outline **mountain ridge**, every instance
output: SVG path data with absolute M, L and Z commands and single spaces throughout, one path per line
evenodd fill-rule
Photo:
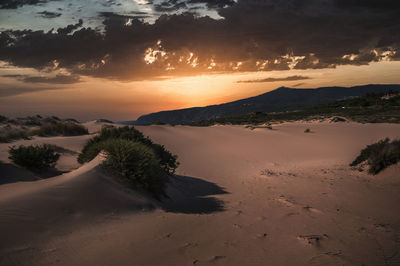
M 322 104 L 354 97 L 360 97 L 370 93 L 386 93 L 390 91 L 400 91 L 400 85 L 396 84 L 369 84 L 360 86 L 346 87 L 341 87 L 337 86 L 299 89 L 286 87 L 280 87 L 274 90 L 255 96 L 226 103 L 201 107 L 193 107 L 182 109 L 163 111 L 148 114 L 140 116 L 136 121 L 126 121 L 121 123 L 125 124 L 140 125 L 148 125 L 156 123 L 181 124 L 194 122 L 216 118 L 244 115 L 255 112 L 275 112 L 292 110 L 296 108 L 318 104 Z

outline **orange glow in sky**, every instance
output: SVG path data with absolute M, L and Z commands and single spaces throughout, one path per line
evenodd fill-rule
M 134 120 L 140 115 L 152 112 L 198 106 L 218 104 L 261 94 L 282 86 L 301 88 L 314 88 L 324 86 L 348 86 L 378 83 L 394 84 L 400 82 L 400 62 L 396 61 L 390 62 L 384 61 L 363 66 L 340 66 L 334 69 L 276 71 L 227 74 L 218 74 L 176 78 L 152 81 L 123 82 L 97 78 L 83 77 L 81 83 L 60 85 L 36 85 L 45 89 L 13 95 L 0 97 L 0 114 L 19 116 L 35 114 L 56 115 L 63 117 L 74 117 L 84 120 L 94 119 L 99 117 L 117 120 Z M 310 78 L 304 80 L 248 83 L 238 83 L 238 81 L 263 79 L 271 77 L 278 78 L 284 78 L 290 76 L 302 76 Z M 24 86 L 13 80 L 1 77 L 2 86 Z M 18 69 L 19 73 L 29 73 L 35 71 L 30 69 Z M 9 70 L 16 72 L 15 67 Z

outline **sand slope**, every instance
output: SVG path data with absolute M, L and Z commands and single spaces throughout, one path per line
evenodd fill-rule
M 364 265 L 400 265 L 400 213 L 397 209 L 400 202 L 400 166 L 396 165 L 376 176 L 370 176 L 363 172 L 351 170 L 347 165 L 365 145 L 386 137 L 400 137 L 400 125 L 341 123 L 297 123 L 274 125 L 274 130 L 260 129 L 251 130 L 238 126 L 217 126 L 204 128 L 159 126 L 137 127 L 146 135 L 179 155 L 180 166 L 168 189 L 171 198 L 160 204 L 138 194 L 128 192 L 110 180 L 98 167 L 100 158 L 68 174 L 39 181 L 0 185 L 0 234 L 3 240 L 0 246 L 0 265 L 7 265 Z M 302 133 L 309 127 L 314 133 Z
M 46 240 L 54 234 L 58 235 L 67 234 L 83 225 L 90 225 L 94 223 L 110 219 L 123 212 L 131 212 L 150 210 L 154 208 L 153 200 L 140 194 L 130 191 L 118 184 L 106 175 L 99 165 L 102 159 L 100 154 L 94 160 L 78 169 L 66 174 L 56 177 L 33 182 L 14 183 L 0 186 L 0 234 L 2 238 L 0 249 L 1 254 L 17 252 L 22 249 L 27 251 L 26 256 L 34 257 L 38 255 L 32 248 L 33 244 Z M 9 260 L 5 257 L 0 256 L 4 264 L 13 263 L 13 259 Z

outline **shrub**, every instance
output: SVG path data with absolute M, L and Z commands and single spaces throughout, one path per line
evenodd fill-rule
M 14 140 L 21 139 L 29 139 L 29 137 L 27 133 L 23 130 L 18 129 L 14 128 L 3 128 L 1 129 L 0 130 L 0 143 L 6 143 L 10 142 Z
M 114 122 L 110 120 L 104 119 L 97 119 L 96 122 L 101 123 L 108 123 L 113 124 Z
M 87 142 L 78 158 L 78 163 L 84 163 L 91 160 L 104 150 L 106 154 L 106 160 L 103 165 L 122 179 L 129 181 L 132 186 L 142 188 L 152 193 L 158 200 L 161 195 L 165 195 L 164 190 L 169 176 L 173 174 L 178 166 L 177 157 L 166 150 L 164 146 L 154 143 L 139 131 L 132 127 L 119 127 L 107 126 L 102 128 L 99 135 L 94 137 Z
M 103 147 L 106 154 L 106 159 L 103 164 L 108 169 L 125 181 L 129 182 L 134 188 L 141 188 L 150 192 L 157 198 L 165 195 L 165 187 L 168 180 L 168 175 L 161 166 L 157 158 L 152 149 L 139 142 L 134 142 L 124 139 L 110 139 L 103 142 Z
M 88 134 L 88 129 L 83 126 L 77 123 L 70 121 L 66 121 L 64 122 L 46 123 L 42 125 L 37 129 L 31 131 L 32 136 L 33 135 L 44 136 L 54 136 L 58 135 L 67 136 L 73 136 L 84 135 Z
M 32 145 L 28 146 L 10 147 L 9 152 L 9 159 L 16 164 L 29 170 L 36 172 L 42 172 L 50 168 L 54 167 L 55 163 L 56 163 L 60 156 L 55 150 L 53 146 L 45 144 L 41 145 L 35 145 L 37 146 Z
M 29 116 L 25 118 L 19 118 L 20 122 L 21 121 L 23 125 L 28 126 L 40 126 L 42 124 L 41 120 L 42 119 L 36 116 Z
M 361 163 L 366 161 L 369 167 L 369 173 L 373 174 L 377 174 L 384 169 L 389 166 L 395 164 L 400 161 L 400 140 L 395 140 L 391 141 L 387 138 L 378 142 L 367 146 L 362 150 L 358 156 L 349 166 L 356 166 Z
M 69 122 L 78 123 L 79 123 L 79 121 L 73 118 L 68 118 L 63 121 Z
M 152 150 L 159 161 L 163 169 L 169 174 L 173 174 L 178 166 L 177 157 L 166 150 L 164 146 L 158 144 L 154 144 L 150 139 L 146 137 L 139 131 L 132 127 L 124 126 L 126 127 L 122 127 L 104 126 L 101 131 L 99 135 L 94 137 L 87 142 L 78 158 L 78 162 L 82 164 L 83 163 L 90 161 L 97 156 L 97 155 L 103 148 L 102 142 L 109 139 L 123 139 L 135 142 L 141 143 L 148 147 Z
M 0 123 L 3 123 L 7 122 L 8 118 L 2 115 L 0 115 Z
M 82 164 L 90 161 L 96 157 L 104 148 L 104 144 L 103 141 L 99 140 L 99 142 L 97 137 L 97 136 L 89 140 L 88 141 L 79 155 L 77 159 L 80 164 Z

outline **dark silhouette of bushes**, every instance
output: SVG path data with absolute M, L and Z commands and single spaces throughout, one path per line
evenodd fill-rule
M 113 124 L 114 122 L 110 120 L 104 119 L 97 119 L 96 122 L 101 123 L 108 123 Z
M 249 125 L 258 125 L 272 122 L 306 120 L 319 119 L 325 119 L 331 117 L 342 117 L 331 122 L 342 122 L 343 118 L 354 121 L 364 123 L 381 123 L 385 122 L 392 123 L 400 123 L 400 95 L 387 100 L 381 98 L 385 94 L 368 94 L 367 96 L 351 99 L 341 100 L 330 103 L 296 108 L 288 108 L 286 111 L 265 113 L 261 112 L 250 113 L 246 115 L 227 117 L 212 118 L 207 120 L 185 123 L 184 124 L 192 126 L 209 126 L 217 124 Z
M 76 123 L 79 123 L 79 121 L 73 118 L 68 118 L 64 120 L 64 121 Z
M 359 155 L 349 166 L 356 166 L 364 162 L 366 162 L 369 167 L 368 172 L 375 175 L 386 168 L 400 161 L 400 140 L 395 140 L 391 141 L 387 138 L 378 142 L 367 146 L 361 151 Z
M 0 143 L 7 143 L 15 140 L 22 139 L 29 139 L 29 136 L 26 131 L 21 130 L 17 129 L 10 128 L 6 129 L 2 128 L 4 129 L 0 129 Z
M 88 134 L 88 130 L 77 121 L 77 120 L 70 118 L 62 120 L 60 118 L 53 116 L 43 118 L 43 117 L 39 115 L 23 117 L 19 117 L 14 119 L 9 119 L 6 117 L 0 115 L 0 142 L 9 142 L 20 139 L 26 139 L 30 137 L 35 135 L 42 136 L 74 136 Z
M 3 123 L 7 122 L 8 118 L 2 115 L 0 115 L 0 123 Z
M 32 135 L 45 136 L 55 136 L 59 135 L 66 136 L 73 136 L 84 135 L 88 134 L 88 129 L 83 126 L 77 123 L 70 121 L 62 121 L 64 122 L 57 121 L 59 122 L 47 123 L 46 123 L 42 125 L 37 129 L 32 130 L 31 133 Z
M 24 146 L 22 145 L 18 147 L 10 147 L 9 152 L 9 159 L 16 164 L 29 170 L 36 172 L 42 172 L 50 168 L 54 167 L 56 163 L 60 156 L 55 150 L 55 148 L 51 145 L 44 144 L 42 145 L 36 145 Z
M 107 158 L 104 165 L 113 172 L 124 179 L 129 181 L 133 186 L 143 188 L 157 197 L 164 194 L 164 189 L 170 175 L 174 173 L 179 164 L 177 161 L 177 156 L 172 154 L 166 150 L 164 146 L 154 143 L 147 137 L 133 127 L 122 127 L 104 126 L 99 134 L 88 141 L 78 158 L 80 164 L 90 161 L 94 158 L 104 149 Z

